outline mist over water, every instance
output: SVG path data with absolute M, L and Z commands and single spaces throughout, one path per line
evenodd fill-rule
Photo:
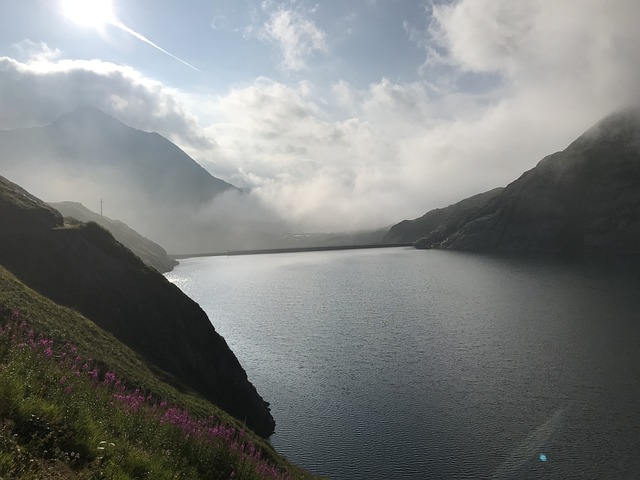
M 637 270 L 615 270 L 603 267 L 409 249 L 380 250 L 187 259 L 167 277 L 200 303 L 238 357 L 260 393 L 271 403 L 277 427 L 271 443 L 292 461 L 319 474 L 338 479 L 445 478 L 633 478 L 640 469 L 637 402 L 640 397 L 640 353 L 637 348 L 640 332 Z

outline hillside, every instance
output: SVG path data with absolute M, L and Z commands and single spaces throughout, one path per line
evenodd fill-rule
M 501 192 L 503 188 L 498 188 L 475 195 L 447 207 L 431 210 L 421 217 L 413 220 L 405 220 L 391 227 L 383 238 L 383 243 L 415 242 L 424 237 L 428 237 L 430 243 L 436 244 L 443 240 L 450 234 L 454 232 L 468 220 L 476 211 Z
M 89 478 L 179 478 L 186 479 L 229 478 L 233 472 L 237 478 L 303 479 L 312 477 L 279 456 L 271 446 L 214 405 L 196 395 L 179 391 L 166 382 L 167 374 L 150 367 L 142 357 L 74 310 L 60 306 L 29 288 L 0 265 L 0 477 L 37 479 L 44 478 L 76 479 Z M 200 426 L 212 427 L 205 431 Z
M 135 351 L 155 368 L 167 372 L 179 388 L 194 390 L 242 421 L 262 436 L 268 436 L 273 432 L 275 423 L 265 402 L 258 394 L 223 338 L 217 333 L 200 307 L 156 271 L 144 265 L 141 260 L 115 240 L 110 233 L 95 223 L 72 226 L 65 225 L 60 213 L 5 178 L 0 176 L 0 263 L 23 283 L 59 304 L 74 308 Z
M 567 255 L 603 253 L 626 254 L 640 254 L 640 109 L 629 109 L 607 117 L 586 132 L 564 150 L 550 155 L 539 162 L 537 166 L 506 187 L 503 192 L 485 205 L 462 227 L 442 242 L 442 247 L 466 250 L 488 250 L 510 252 L 549 253 Z
M 169 257 L 166 251 L 161 246 L 141 235 L 124 223 L 93 212 L 77 202 L 66 201 L 50 203 L 51 206 L 57 210 L 65 217 L 69 217 L 85 223 L 92 221 L 100 225 L 109 231 L 117 241 L 121 243 L 135 254 L 147 265 L 157 270 L 161 273 L 165 273 L 171 271 L 177 262 Z
M 534 167 L 502 190 L 493 190 L 441 210 L 435 210 L 412 222 L 404 222 L 393 227 L 387 235 L 386 240 L 425 233 L 416 243 L 416 248 L 447 248 L 460 250 L 555 255 L 610 254 L 635 255 L 640 253 L 640 109 L 632 108 L 614 114 L 602 120 L 569 145 L 565 150 L 547 156 Z M 445 215 L 448 210 L 462 206 L 469 200 L 474 200 L 473 208 L 464 215 Z

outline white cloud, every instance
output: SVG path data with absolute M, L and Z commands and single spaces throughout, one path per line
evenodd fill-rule
M 300 9 L 287 9 L 281 6 L 271 13 L 269 18 L 258 35 L 260 39 L 275 44 L 281 53 L 281 65 L 285 70 L 298 71 L 306 69 L 308 60 L 316 53 L 326 53 L 328 49 L 325 32 L 316 25 L 313 21 L 306 17 Z M 266 5 L 263 1 L 263 9 L 273 9 L 273 1 Z
M 470 193 L 470 176 L 475 176 L 488 189 L 492 178 L 499 185 L 534 165 L 541 157 L 565 146 L 591 124 L 612 111 L 630 104 L 640 104 L 640 85 L 636 80 L 640 74 L 640 33 L 635 24 L 640 15 L 640 4 L 633 0 L 610 2 L 602 0 L 569 1 L 536 0 L 517 2 L 506 0 L 461 0 L 453 2 L 439 2 L 426 11 L 434 13 L 427 29 L 421 32 L 409 23 L 404 24 L 408 37 L 425 49 L 427 60 L 421 71 L 429 81 L 442 87 L 431 106 L 432 118 L 438 125 L 402 145 L 404 152 L 420 152 L 432 159 L 425 164 L 424 175 L 440 175 L 447 185 L 469 185 L 462 190 Z M 483 82 L 491 86 L 481 95 L 465 94 L 462 89 L 464 82 Z
M 548 0 L 533 0 L 526 2 L 514 2 L 507 0 L 463 0 L 452 4 L 437 6 L 433 9 L 435 20 L 431 28 L 431 37 L 448 51 L 447 59 L 462 70 L 487 73 L 499 73 L 514 90 L 526 88 L 551 90 L 558 87 L 569 90 L 577 87 L 590 101 L 610 98 L 613 90 L 621 90 L 623 96 L 628 95 L 640 62 L 640 31 L 637 27 L 637 20 L 640 16 L 640 3 L 630 0 L 611 2 L 600 0 L 570 0 L 559 2 Z
M 94 106 L 112 115 L 131 126 L 148 131 L 156 131 L 185 147 L 200 148 L 213 148 L 215 142 L 203 136 L 193 116 L 186 112 L 177 99 L 176 91 L 163 85 L 159 82 L 144 76 L 132 68 L 96 60 L 85 61 L 64 59 L 52 60 L 50 54 L 59 55 L 56 50 L 49 49 L 45 44 L 39 44 L 40 53 L 32 54 L 30 60 L 23 63 L 8 57 L 0 57 L 0 83 L 3 87 L 0 96 L 0 128 L 5 129 L 47 124 L 63 114 L 85 105 Z
M 415 185 L 415 191 L 406 190 L 402 176 L 411 170 L 411 162 L 421 163 L 424 159 L 413 156 L 402 158 L 400 144 L 424 132 L 426 126 L 427 96 L 419 84 L 395 84 L 386 79 L 371 85 L 366 91 L 357 91 L 343 81 L 333 87 L 337 95 L 350 99 L 353 116 L 342 120 L 322 120 L 330 115 L 314 101 L 313 87 L 306 83 L 290 86 L 263 77 L 250 85 L 235 89 L 209 102 L 206 110 L 216 111 L 216 119 L 207 131 L 218 143 L 217 167 L 229 172 L 235 169 L 235 176 L 230 179 L 238 185 L 251 185 L 255 194 L 299 225 L 322 230 L 337 230 L 385 225 L 402 216 L 422 192 L 425 185 Z
M 37 42 L 28 39 L 22 41 L 13 45 L 14 50 L 18 52 L 20 56 L 24 57 L 28 60 L 33 61 L 42 61 L 55 60 L 61 56 L 61 50 L 54 48 L 50 48 L 46 43 L 41 41 Z
M 210 22 L 211 27 L 215 30 L 227 30 L 230 28 L 226 25 L 228 24 L 228 19 L 226 15 L 214 15 L 211 20 L 211 24 Z
M 432 30 L 449 51 L 450 57 L 463 68 L 476 71 L 510 71 L 516 58 L 514 54 L 526 46 L 527 39 L 532 27 L 535 0 L 531 2 L 510 2 L 491 0 L 479 0 L 474 2 L 464 1 L 434 8 L 433 13 L 436 21 L 432 26 Z

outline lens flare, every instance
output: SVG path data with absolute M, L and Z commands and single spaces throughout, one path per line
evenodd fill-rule
M 62 13 L 70 20 L 82 26 L 95 27 L 112 23 L 116 21 L 111 0 L 61 0 Z
M 98 28 L 104 25 L 110 25 L 116 27 L 132 36 L 180 62 L 196 71 L 200 71 L 199 69 L 164 49 L 140 33 L 127 26 L 116 17 L 111 0 L 61 0 L 61 4 L 62 13 L 69 19 L 82 26 Z

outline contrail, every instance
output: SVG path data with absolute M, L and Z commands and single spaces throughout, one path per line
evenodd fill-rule
M 174 55 L 169 52 L 153 42 L 141 34 L 135 31 L 128 27 L 118 20 L 114 18 L 110 23 L 114 26 L 120 29 L 138 39 L 146 43 L 169 56 L 189 67 L 196 71 L 200 72 L 200 70 L 194 66 Z

